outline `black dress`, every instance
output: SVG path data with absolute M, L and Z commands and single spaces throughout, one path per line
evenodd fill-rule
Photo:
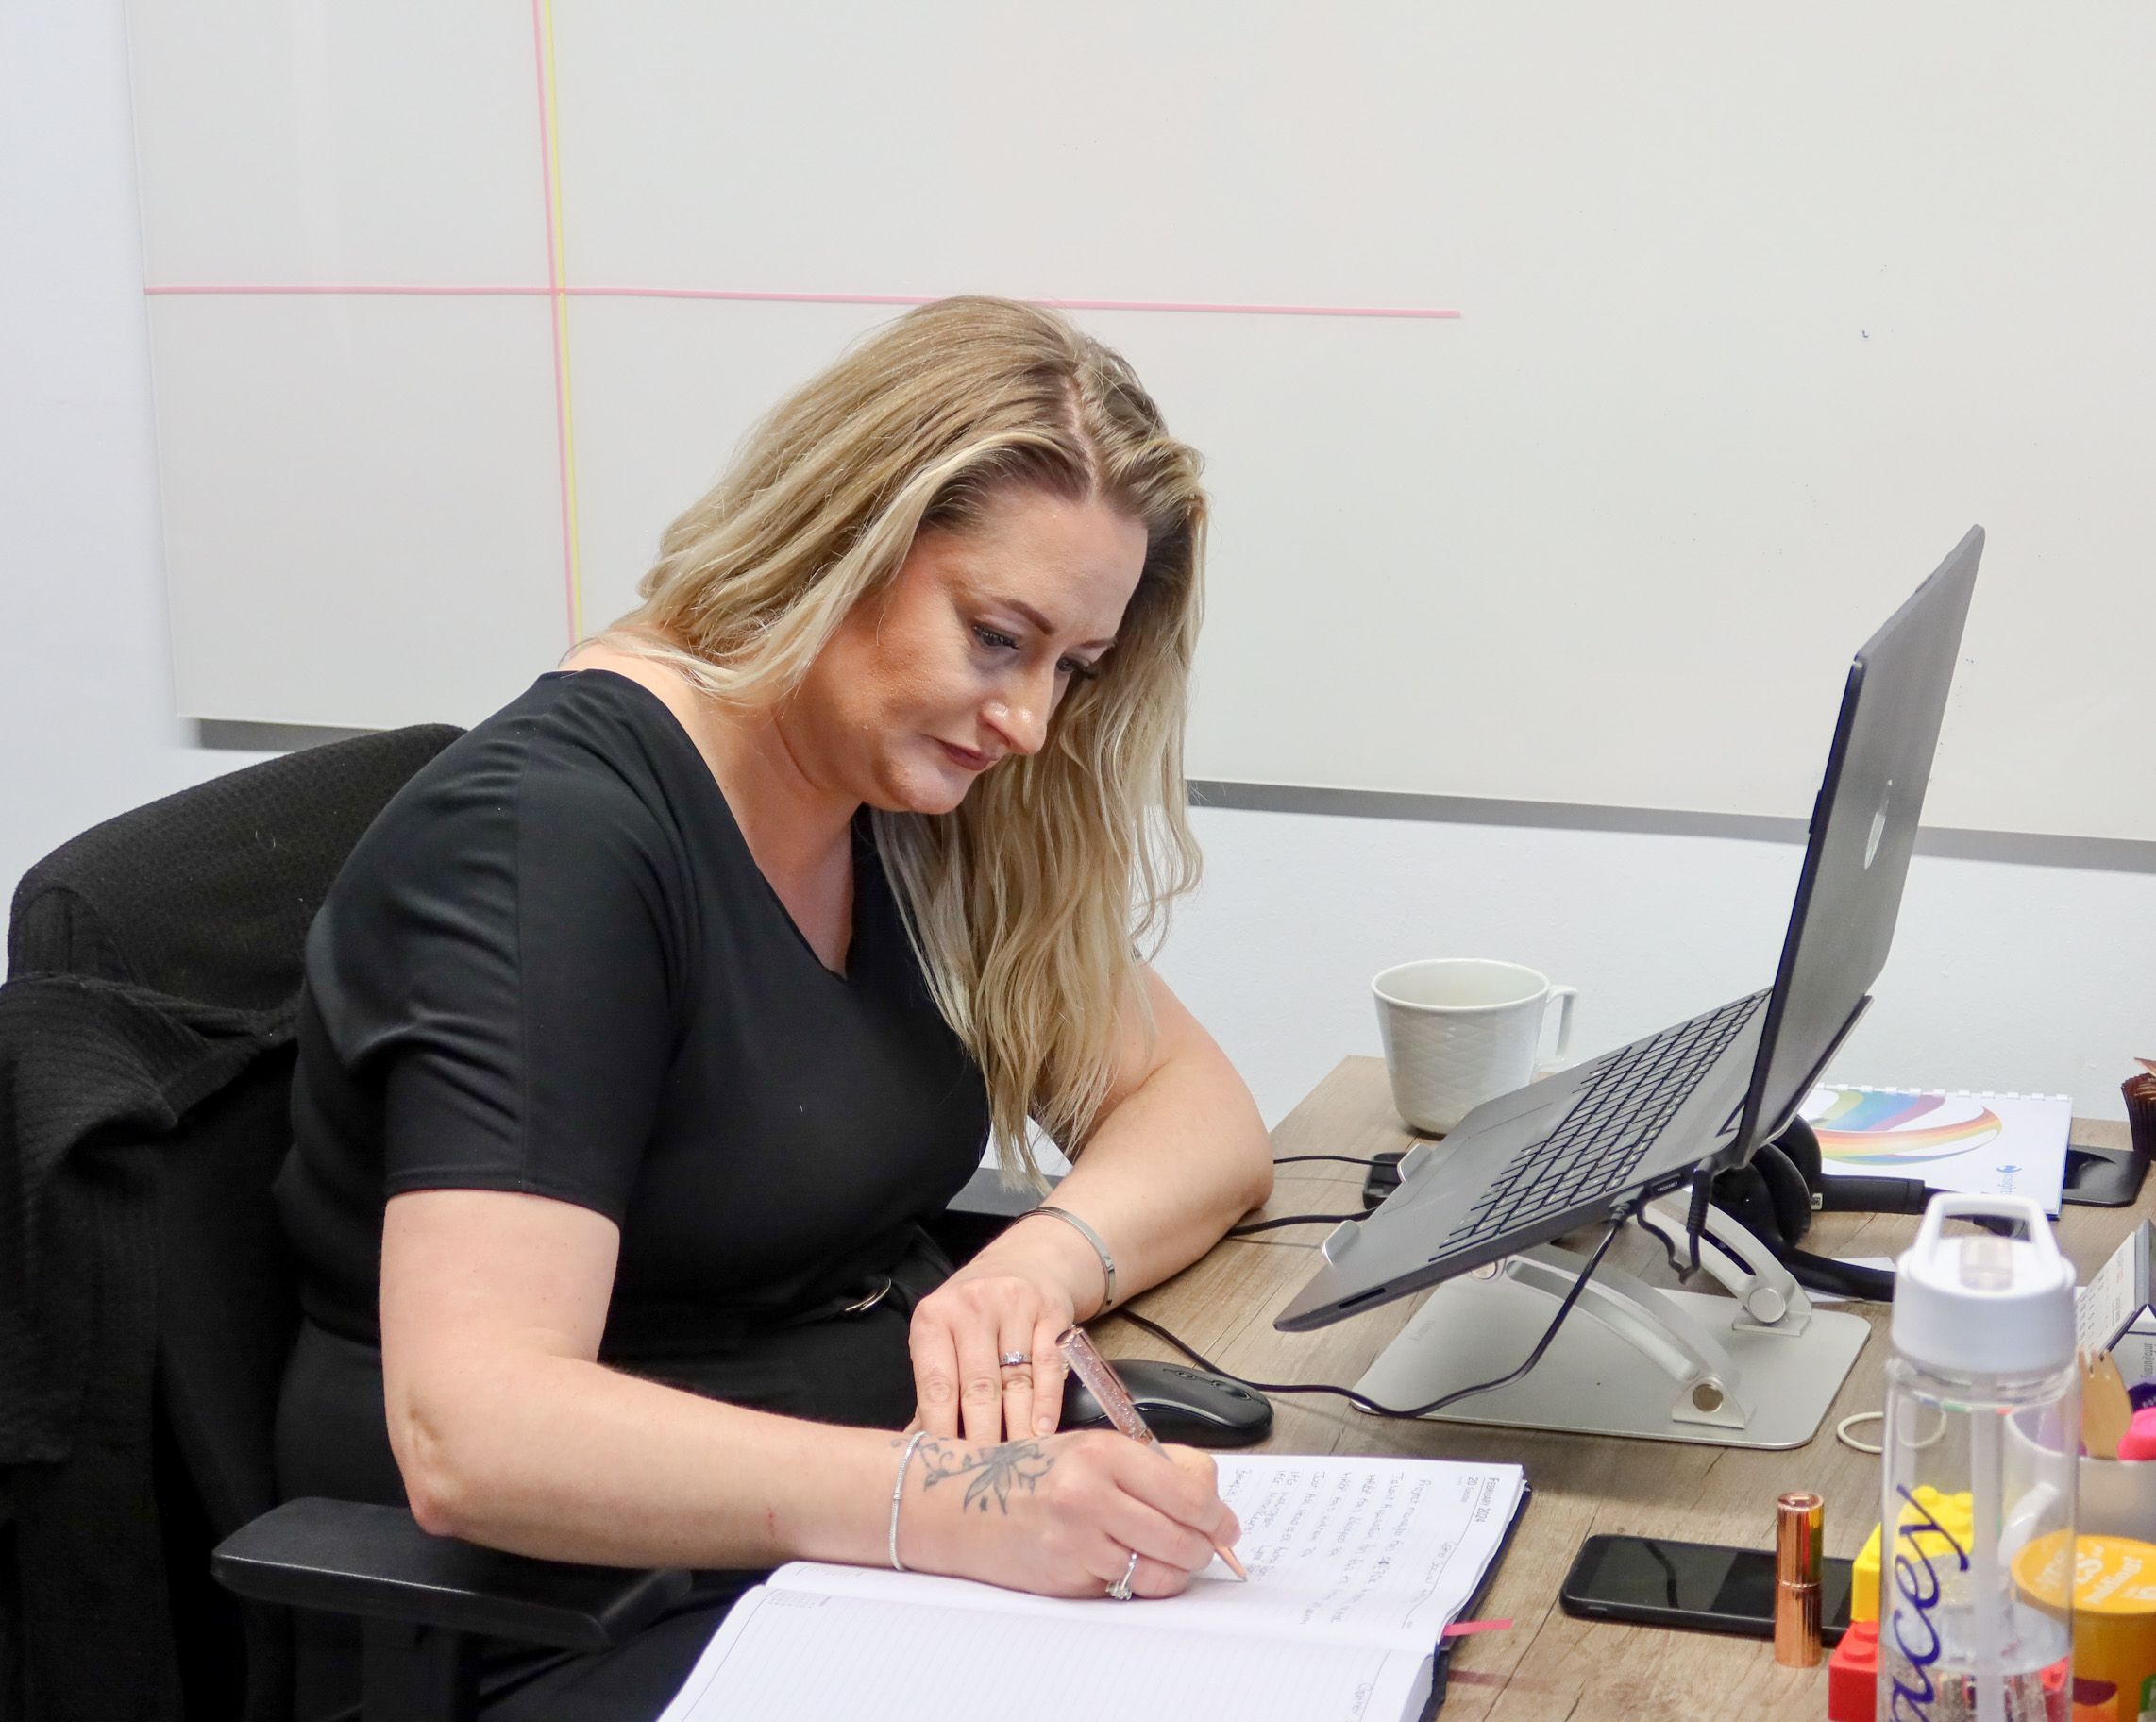
M 919 1231 L 977 1166 L 988 1126 L 983 1076 L 931 1000 L 864 817 L 855 826 L 853 925 L 845 976 L 825 969 L 757 867 L 705 762 L 665 705 L 631 679 L 599 670 L 552 674 L 436 757 L 389 805 L 356 848 L 311 931 L 294 1096 L 295 1144 L 275 1192 L 300 1263 L 306 1322 L 284 1384 L 277 1443 L 282 1493 L 402 1502 L 383 1411 L 377 1303 L 383 1207 L 390 1194 L 440 1187 L 527 1191 L 593 1208 L 620 1226 L 619 1262 L 599 1355 L 610 1365 L 738 1404 L 829 1422 L 899 1428 L 915 1405 L 906 1338 L 911 1302 L 949 1270 Z M 490 1664 L 491 1716 L 648 1718 L 670 1697 L 728 1603 L 756 1575 L 705 1573 L 683 1612 L 601 1657 L 505 1654 Z M 357 1697 L 356 1636 L 314 1625 L 301 1643 L 302 1717 L 328 1715 Z M 889 1281 L 895 1288 L 863 1314 L 839 1310 Z

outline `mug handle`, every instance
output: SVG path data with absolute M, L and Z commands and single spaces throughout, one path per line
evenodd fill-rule
M 1548 1059 L 1539 1061 L 1538 1068 L 1542 1074 L 1565 1068 L 1569 1060 L 1575 1006 L 1578 994 L 1577 988 L 1568 985 L 1553 985 L 1545 1003 L 1544 1022 L 1546 1026 L 1548 1004 L 1554 1001 L 1561 1004 L 1557 1044 Z

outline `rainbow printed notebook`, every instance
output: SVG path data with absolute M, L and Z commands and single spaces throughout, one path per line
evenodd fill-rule
M 2072 1109 L 2069 1098 L 2009 1093 L 1948 1093 L 1836 1085 L 1814 1089 L 1800 1110 L 1819 1139 L 1824 1171 L 1828 1174 L 1922 1179 L 1931 1190 L 1978 1194 L 2016 1194 L 2033 1197 L 2054 1217 L 2060 1212 Z

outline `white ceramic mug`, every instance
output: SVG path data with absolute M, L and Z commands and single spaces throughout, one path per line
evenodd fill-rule
M 1550 1000 L 1562 1001 L 1558 1039 L 1550 1063 L 1561 1066 L 1568 1056 L 1576 988 L 1554 984 L 1541 972 L 1512 962 L 1447 957 L 1406 963 L 1383 971 L 1372 982 L 1396 1109 L 1411 1128 L 1433 1135 L 1451 1131 L 1474 1106 L 1527 1084 L 1536 1072 L 1538 1052 Z

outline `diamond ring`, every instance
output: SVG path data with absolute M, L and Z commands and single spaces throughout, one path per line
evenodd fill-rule
M 1139 1558 L 1137 1551 L 1133 1549 L 1122 1576 L 1108 1586 L 1106 1596 L 1119 1601 L 1130 1601 L 1133 1595 L 1131 1585 Z
M 1002 1354 L 999 1360 L 1002 1367 L 1007 1368 L 1030 1366 L 1032 1359 L 1030 1353 L 1022 1351 L 1009 1351 Z

